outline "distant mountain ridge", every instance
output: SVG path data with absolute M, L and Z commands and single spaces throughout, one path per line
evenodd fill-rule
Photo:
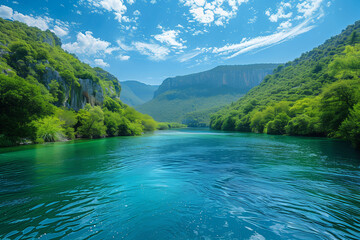
M 279 64 L 252 64 L 248 65 L 225 65 L 219 66 L 207 71 L 183 76 L 179 76 L 165 79 L 158 89 L 155 93 L 154 98 L 169 90 L 181 90 L 187 88 L 203 88 L 205 84 L 207 90 L 216 89 L 213 95 L 216 95 L 219 88 L 228 88 L 228 92 L 231 89 L 238 93 L 245 93 L 253 87 L 258 85 L 263 80 L 265 76 L 272 73 L 273 71 Z
M 135 108 L 139 111 L 150 115 L 159 121 L 192 123 L 195 125 L 200 124 L 201 126 L 209 124 L 209 114 L 215 111 L 218 107 L 227 105 L 236 100 L 247 92 L 252 88 L 260 84 L 262 80 L 276 68 L 280 64 L 254 64 L 250 65 L 231 65 L 219 66 L 207 71 L 183 76 L 179 76 L 165 79 L 158 89 L 154 94 L 154 98 L 150 101 Z M 201 111 L 201 121 L 199 122 L 192 116 L 198 116 L 197 111 Z M 191 120 L 187 119 L 186 114 L 192 112 Z
M 137 106 L 149 101 L 153 98 L 154 94 L 154 92 L 158 89 L 159 85 L 150 85 L 137 81 L 131 80 L 129 81 L 124 81 L 120 82 L 122 87 L 122 90 L 120 98 L 123 102 L 131 106 Z

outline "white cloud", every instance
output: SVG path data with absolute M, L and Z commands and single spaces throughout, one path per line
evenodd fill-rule
M 49 29 L 49 23 L 54 20 L 50 18 L 45 16 L 46 17 L 35 17 L 30 15 L 26 15 L 19 13 L 15 11 L 12 16 L 12 19 L 18 21 L 25 23 L 30 26 L 38 27 L 40 29 L 44 31 L 45 30 Z
M 126 51 L 132 51 L 135 49 L 131 46 L 129 46 L 125 44 L 123 39 L 120 39 L 116 41 L 119 46 L 121 50 Z
M 283 22 L 279 25 L 278 29 L 287 29 L 293 26 L 292 25 L 292 24 L 290 20 Z
M 219 48 L 214 48 L 213 53 L 224 55 L 231 55 L 225 58 L 232 58 L 239 55 L 253 50 L 270 46 L 275 45 L 293 38 L 303 33 L 310 31 L 314 26 L 308 26 L 309 20 L 303 22 L 295 27 L 285 30 L 266 36 L 262 36 L 250 39 L 243 39 L 240 44 L 235 44 L 227 45 L 223 47 Z
M 248 22 L 249 24 L 253 24 L 254 23 L 257 21 L 257 16 L 253 16 L 255 17 L 249 19 Z
M 154 36 L 155 39 L 162 43 L 164 43 L 176 49 L 183 49 L 187 47 L 183 45 L 183 43 L 184 42 L 181 38 L 179 42 L 177 39 L 178 34 L 179 36 L 180 31 L 178 30 L 169 30 L 167 31 L 163 31 L 163 33 Z
M 258 49 L 263 49 L 283 42 L 291 39 L 301 34 L 309 31 L 315 27 L 315 21 L 322 17 L 324 15 L 321 4 L 324 0 L 300 0 L 300 3 L 293 5 L 294 1 L 285 2 L 285 1 L 280 2 L 277 9 L 273 14 L 271 9 L 268 9 L 264 12 L 271 22 L 279 22 L 277 29 L 274 33 L 266 36 L 260 36 L 248 39 L 244 38 L 240 43 L 234 44 L 228 44 L 219 48 L 214 48 L 212 52 L 225 57 L 226 58 L 232 58 L 241 54 Z
M 168 48 L 161 46 L 157 44 L 140 42 L 134 42 L 133 45 L 138 52 L 143 55 L 149 56 L 149 59 L 157 61 L 164 60 L 165 60 L 168 55 L 170 52 L 170 50 Z
M 5 19 L 12 19 L 13 13 L 13 9 L 4 5 L 1 5 L 0 8 L 0 17 L 4 18 Z
M 209 25 L 213 23 L 219 26 L 225 25 L 230 19 L 236 16 L 239 6 L 244 3 L 248 2 L 248 0 L 215 0 L 211 1 L 201 0 L 180 0 L 180 3 L 190 8 L 189 12 L 191 14 L 195 21 L 205 25 Z
M 133 13 L 133 15 L 137 16 L 141 15 L 140 11 L 139 10 L 135 10 Z
M 120 23 L 123 22 L 129 22 L 129 18 L 123 15 L 127 12 L 127 8 L 124 2 L 124 0 L 87 0 L 88 3 L 92 6 L 96 8 L 102 8 L 110 12 L 113 12 L 115 16 L 115 19 L 119 21 Z M 132 5 L 136 1 L 134 0 L 127 0 L 128 4 Z M 94 10 L 94 12 L 99 12 L 98 10 Z M 83 2 L 84 1 L 80 2 L 83 3 Z
M 302 2 L 297 4 L 297 8 L 299 13 L 304 14 L 299 18 L 307 18 L 311 17 L 314 13 L 318 11 L 319 7 L 320 8 L 323 1 L 324 0 L 305 0 Z
M 0 17 L 5 18 L 3 19 L 8 19 L 22 22 L 28 25 L 33 27 L 37 27 L 40 29 L 44 31 L 48 29 L 51 29 L 51 26 L 54 26 L 52 30 L 51 31 L 55 33 L 57 35 L 61 37 L 65 36 L 69 33 L 68 28 L 68 24 L 59 20 L 55 20 L 49 17 L 45 16 L 44 17 L 29 15 L 25 15 L 16 11 L 13 11 L 13 9 L 9 7 L 2 5 L 0 7 Z
M 50 31 L 54 32 L 57 36 L 62 37 L 68 35 L 69 31 L 68 32 L 68 28 L 64 27 L 61 27 L 56 25 L 53 29 L 53 30 Z
M 107 63 L 103 61 L 105 60 L 101 59 L 95 59 L 94 62 L 95 64 L 101 67 L 108 67 L 111 66 Z
M 268 15 L 271 22 L 278 22 L 279 19 L 287 19 L 292 17 L 293 13 L 291 12 L 286 13 L 286 9 L 291 8 L 291 4 L 289 3 L 281 2 L 280 5 L 280 7 L 278 8 L 276 13 L 272 14 L 271 15 L 269 10 L 266 11 L 266 15 Z
M 208 24 L 213 22 L 215 18 L 214 17 L 214 12 L 211 10 L 204 10 L 204 8 L 200 7 L 196 7 L 198 8 L 194 8 L 190 9 L 190 13 L 193 15 L 195 20 L 199 22 L 204 24 Z
M 92 34 L 94 33 L 87 31 L 86 30 L 85 34 L 84 34 L 80 32 L 77 34 L 77 38 L 76 42 L 72 43 L 68 43 L 63 45 L 63 48 L 68 51 L 74 53 L 84 54 L 87 55 L 91 55 L 99 53 L 110 53 L 115 50 L 117 49 L 115 48 L 110 48 L 110 43 L 106 41 L 104 41 L 98 38 L 94 38 Z
M 116 57 L 118 59 L 122 61 L 126 61 L 130 59 L 130 56 L 126 55 L 120 55 Z
M 197 50 L 186 54 L 184 54 L 177 58 L 179 59 L 176 59 L 180 62 L 185 62 L 197 56 L 203 52 L 201 51 Z

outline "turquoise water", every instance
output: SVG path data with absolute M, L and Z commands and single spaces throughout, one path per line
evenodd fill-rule
M 360 239 L 360 154 L 343 142 L 324 139 L 272 136 L 252 134 L 228 133 L 189 129 L 176 131 L 164 131 L 139 137 L 122 137 L 72 143 L 62 143 L 22 147 L 4 150 L 0 155 L 0 239 L 219 239 L 248 239 L 252 240 L 275 239 Z

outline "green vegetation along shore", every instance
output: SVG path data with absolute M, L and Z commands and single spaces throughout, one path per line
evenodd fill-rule
M 262 83 L 232 105 L 222 109 L 211 117 L 211 128 L 221 130 L 231 130 L 272 134 L 285 134 L 299 136 L 322 136 L 350 140 L 355 146 L 360 147 L 360 20 L 353 25 L 349 26 L 340 34 L 328 40 L 323 44 L 309 52 L 305 53 L 299 58 L 278 67 L 273 74 L 266 77 Z
M 150 116 L 142 114 L 122 103 L 119 98 L 121 89 L 119 82 L 114 76 L 99 68 L 93 68 L 79 61 L 77 57 L 64 51 L 61 47 L 61 41 L 56 35 L 49 31 L 43 31 L 19 22 L 0 19 L 0 146 L 10 146 L 25 143 L 39 143 L 65 140 L 77 137 L 86 138 L 98 138 L 107 136 L 138 135 L 145 131 L 151 131 L 161 127 Z

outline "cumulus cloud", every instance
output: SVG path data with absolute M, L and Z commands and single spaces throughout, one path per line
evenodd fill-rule
M 160 45 L 155 43 L 151 43 L 143 42 L 139 41 L 131 42 L 131 44 L 125 44 L 125 40 L 120 38 L 117 42 L 119 49 L 122 53 L 134 52 L 138 52 L 142 55 L 148 56 L 149 59 L 155 61 L 160 61 L 165 60 L 170 53 L 171 52 L 169 48 Z M 120 55 L 116 57 L 120 60 L 125 61 L 130 59 L 130 56 L 123 54 Z
M 182 44 L 185 42 L 185 41 L 180 38 L 178 41 L 177 38 L 180 32 L 179 30 L 168 30 L 166 31 L 162 30 L 164 31 L 160 34 L 154 36 L 155 39 L 161 43 L 164 43 L 173 48 L 178 49 L 183 49 L 187 47 Z M 161 28 L 159 29 L 162 29 L 162 27 L 160 26 Z
M 303 15 L 298 18 L 307 18 L 311 17 L 314 13 L 316 13 L 321 6 L 321 4 L 325 1 L 323 0 L 306 0 L 302 2 L 297 4 L 297 6 L 296 6 L 299 13 Z
M 15 11 L 11 8 L 7 6 L 1 4 L 0 9 L 0 17 L 7 19 L 19 21 L 25 23 L 30 26 L 37 27 L 42 30 L 46 30 L 49 29 L 49 24 L 54 20 L 48 17 L 42 17 L 30 15 L 25 15 Z
M 105 60 L 101 59 L 95 59 L 94 62 L 95 64 L 101 67 L 108 67 L 111 66 L 107 63 L 103 61 Z
M 98 38 L 93 37 L 93 33 L 90 31 L 86 31 L 85 34 L 80 32 L 77 34 L 77 38 L 76 42 L 64 44 L 63 47 L 66 50 L 73 53 L 76 53 L 88 55 L 92 55 L 100 53 L 110 53 L 118 48 L 112 48 L 110 47 L 111 43 L 106 41 L 104 41 Z
M 157 61 L 164 60 L 165 60 L 168 55 L 170 52 L 170 50 L 168 48 L 161 46 L 157 44 L 141 42 L 135 42 L 132 44 L 134 47 L 140 54 L 145 55 L 149 57 L 149 59 Z
M 69 31 L 68 30 L 68 24 L 59 20 L 55 20 L 49 17 L 45 16 L 44 17 L 29 15 L 25 15 L 16 11 L 9 7 L 1 4 L 0 9 L 0 17 L 7 19 L 18 21 L 22 22 L 30 26 L 37 27 L 42 30 L 44 31 L 48 29 L 49 29 L 57 35 L 61 37 L 68 35 Z
M 56 25 L 53 29 L 52 32 L 54 32 L 57 36 L 62 37 L 63 37 L 69 34 L 68 28 L 66 27 L 61 27 Z
M 123 0 L 102 0 L 99 4 L 105 9 L 111 12 L 111 11 L 114 12 L 115 16 L 115 20 L 116 19 L 120 22 L 125 21 L 127 20 L 125 16 L 123 16 L 127 10 L 127 8 L 124 4 Z
M 280 7 L 278 8 L 276 13 L 272 14 L 271 15 L 269 10 L 266 11 L 266 15 L 268 15 L 271 22 L 278 22 L 278 20 L 282 19 L 286 19 L 291 18 L 293 14 L 292 12 L 287 12 L 286 14 L 286 10 L 289 8 L 291 8 L 291 4 L 289 3 L 281 2 L 280 5 Z
M 213 23 L 216 25 L 221 26 L 229 22 L 230 19 L 236 16 L 239 6 L 244 3 L 248 2 L 248 0 L 216 0 L 212 1 L 200 0 L 180 0 L 180 3 L 190 8 L 189 11 L 195 21 L 205 25 L 210 25 Z
M 0 8 L 0 17 L 4 18 L 5 19 L 12 19 L 13 13 L 13 9 L 4 5 L 1 5 Z
M 118 59 L 122 61 L 126 61 L 130 59 L 130 56 L 126 55 L 120 55 L 116 57 Z

